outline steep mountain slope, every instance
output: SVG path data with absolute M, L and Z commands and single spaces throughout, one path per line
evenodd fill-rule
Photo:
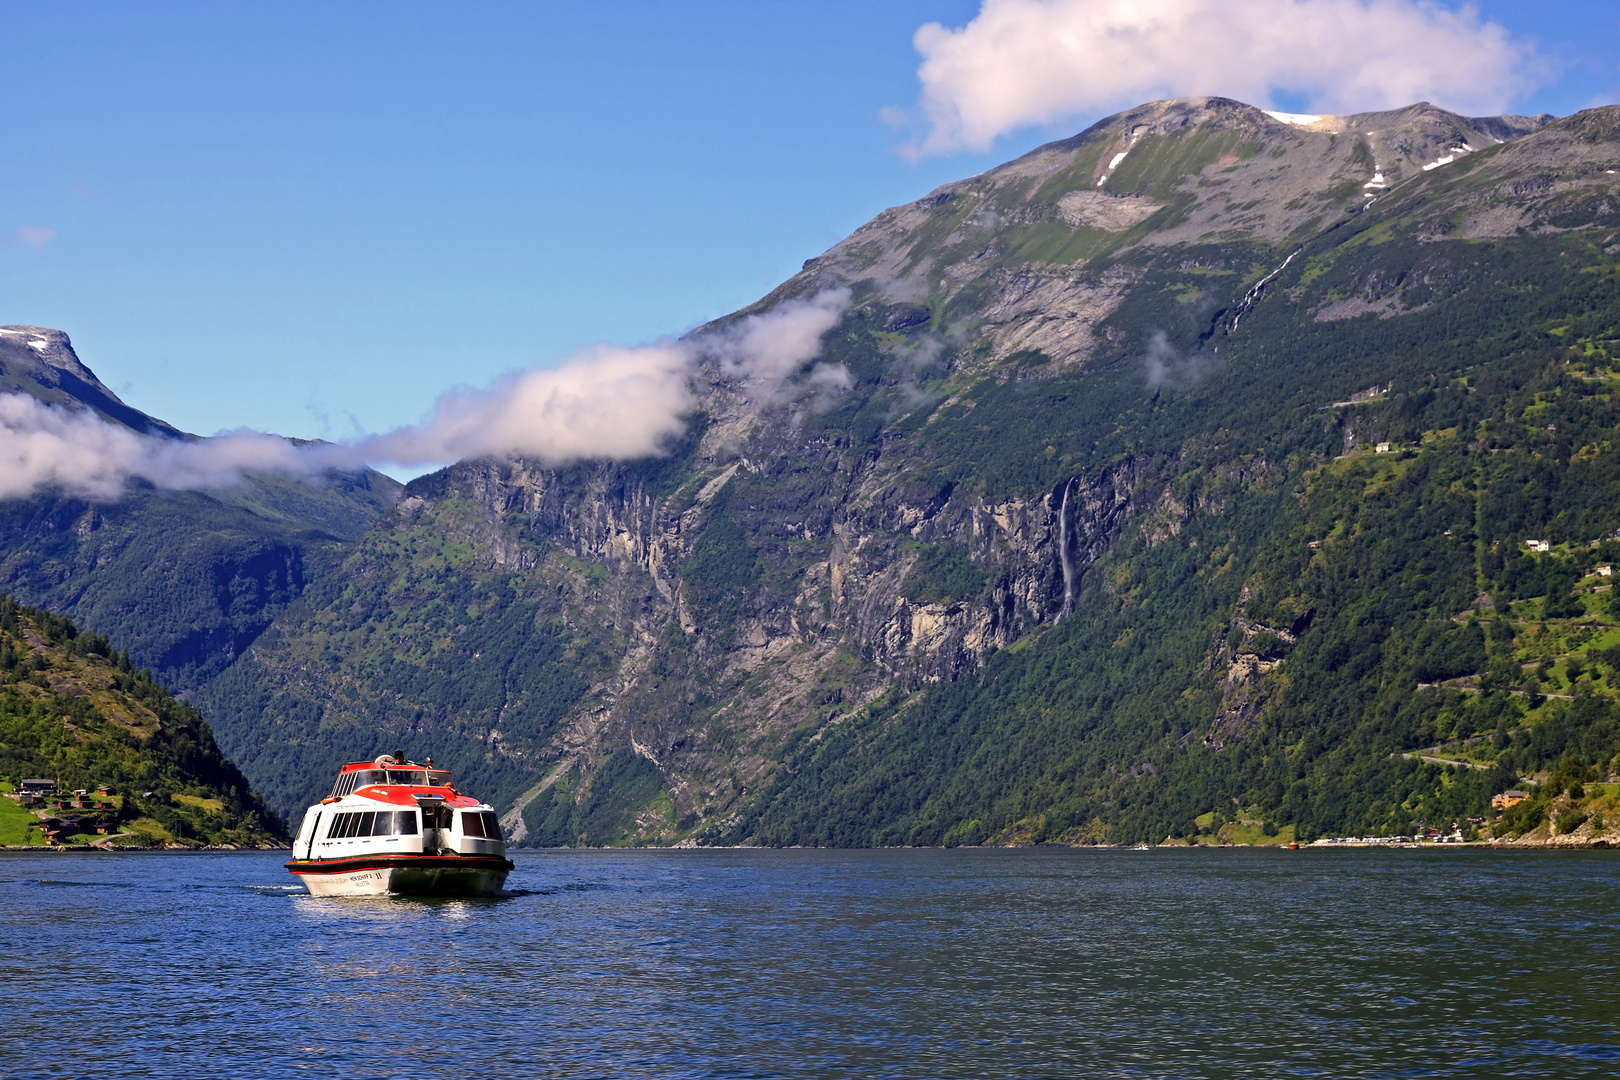
M 17 604 L 0 595 L 0 777 L 14 784 L 25 778 L 42 777 L 56 781 L 64 792 L 107 785 L 113 790 L 88 813 L 60 811 L 61 817 L 92 817 L 134 843 L 225 843 L 254 846 L 286 840 L 283 827 L 251 790 L 239 771 L 222 757 L 208 727 L 196 710 L 172 698 L 100 635 L 81 633 L 67 618 Z
M 550 468 L 526 461 L 468 461 L 416 482 L 322 589 L 310 589 L 204 698 L 225 744 L 277 806 L 296 806 L 320 784 L 332 759 L 411 740 L 479 775 L 527 842 L 904 843 L 1161 838 L 1235 809 L 1299 831 L 1400 827 L 1440 806 L 1478 809 L 1495 781 L 1564 753 L 1603 757 L 1604 692 L 1510 719 L 1513 694 L 1415 690 L 1417 681 L 1480 674 L 1530 650 L 1544 623 L 1500 601 L 1493 557 L 1535 532 L 1584 542 L 1612 533 L 1602 494 L 1563 526 L 1559 508 L 1598 482 L 1570 462 L 1609 469 L 1607 356 L 1620 211 L 1616 109 L 1562 119 L 1460 118 L 1429 107 L 1292 124 L 1229 100 L 1153 103 L 877 218 L 743 315 L 844 288 L 849 308 L 815 360 L 766 400 L 720 366 L 705 370 L 688 439 L 655 461 Z M 1402 757 L 1454 733 L 1498 726 L 1490 768 L 1455 771 Z M 1579 441 L 1550 457 L 1531 420 L 1551 408 L 1580 414 Z M 1604 607 L 1585 601 L 1592 630 L 1576 649 L 1603 648 Z M 1393 458 L 1360 449 L 1379 442 L 1418 444 Z
M 114 501 L 92 500 L 51 492 L 0 501 L 0 587 L 23 601 L 62 612 L 125 644 L 137 664 L 152 669 L 161 683 L 178 691 L 191 690 L 226 668 L 292 599 L 394 502 L 400 485 L 370 470 L 356 474 L 333 474 L 317 484 L 276 476 L 250 476 L 234 487 L 208 492 L 167 492 L 141 487 Z M 25 393 L 56 406 L 92 409 L 107 420 L 159 438 L 187 439 L 183 433 L 124 404 L 79 361 L 66 334 L 41 327 L 0 327 L 0 393 Z

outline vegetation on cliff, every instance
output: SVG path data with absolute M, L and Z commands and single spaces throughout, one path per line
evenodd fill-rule
M 1490 795 L 1537 776 L 1559 791 L 1569 776 L 1606 780 L 1618 768 L 1620 624 L 1608 568 L 1620 561 L 1620 266 L 1602 248 L 1610 233 L 1515 239 L 1445 250 L 1388 237 L 1374 248 L 1349 227 L 1302 266 L 1238 334 L 1221 339 L 1222 362 L 1184 387 L 1147 390 L 1125 362 L 1115 383 L 1137 382 L 1139 417 L 1084 448 L 1091 465 L 1132 456 L 1163 477 L 1163 505 L 1118 541 L 1088 574 L 1072 617 L 991 658 L 976 677 L 914 693 L 899 692 L 826 732 L 799 731 L 766 791 L 722 838 L 767 843 L 875 844 L 1138 840 L 1197 835 L 1196 817 L 1252 806 L 1305 839 L 1327 834 L 1393 834 L 1488 813 Z M 1445 285 L 1401 300 L 1423 314 L 1361 317 L 1325 328 L 1312 314 L 1368 278 L 1435 280 L 1443 262 Z M 983 400 L 970 414 L 980 426 L 1007 432 L 1013 460 L 1041 461 L 1031 446 L 1020 452 L 1018 411 Z M 1338 406 L 1370 374 L 1393 389 Z M 1532 826 L 1540 800 L 1503 822 L 1510 831 Z M 1108 382 L 1092 371 L 1074 381 Z M 999 467 L 988 454 L 975 471 Z

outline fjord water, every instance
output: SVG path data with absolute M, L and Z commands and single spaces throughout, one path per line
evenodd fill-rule
M 339 1075 L 357 1077 L 927 1077 L 1614 1076 L 1620 1069 L 1620 856 L 1606 852 L 1343 851 L 752 851 L 519 853 L 508 897 L 484 902 L 313 899 L 289 882 L 277 853 L 0 856 L 0 1075 L 13 1078 Z

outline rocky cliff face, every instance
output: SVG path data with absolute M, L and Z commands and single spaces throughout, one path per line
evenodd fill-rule
M 737 417 L 721 415 L 693 451 L 673 492 L 650 483 L 637 466 L 599 464 L 560 470 L 525 461 L 470 461 L 414 483 L 379 529 L 402 548 L 425 543 L 462 547 L 459 572 L 519 580 L 543 618 L 557 617 L 613 659 L 555 727 L 534 740 L 512 730 L 486 740 L 493 755 L 536 764 L 497 780 L 518 809 L 508 824 L 523 838 L 521 775 L 539 781 L 574 772 L 584 777 L 616 749 L 627 748 L 657 766 L 669 782 L 670 811 L 642 823 L 643 839 L 670 839 L 696 825 L 719 824 L 771 766 L 774 747 L 794 728 L 829 723 L 895 686 L 914 688 L 971 673 L 992 652 L 1059 618 L 1089 566 L 1132 521 L 1150 488 L 1132 460 L 1037 496 L 991 499 L 960 485 L 916 491 L 882 455 L 846 459 L 819 440 L 768 426 L 743 449 L 726 439 Z M 741 522 L 761 571 L 718 599 L 688 571 L 703 540 L 725 521 Z M 984 578 L 967 596 L 907 595 L 922 554 L 942 548 L 960 551 Z M 257 649 L 254 664 L 292 676 L 272 646 Z M 330 714 L 339 693 L 324 679 L 308 685 Z M 828 466 L 814 491 L 797 487 L 818 457 Z M 364 575 L 369 553 L 351 555 L 348 573 Z M 355 708 L 385 726 L 389 711 Z

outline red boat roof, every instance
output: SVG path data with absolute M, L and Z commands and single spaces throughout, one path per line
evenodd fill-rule
M 442 797 L 446 804 L 458 807 L 468 807 L 480 805 L 478 800 L 455 792 L 451 789 L 396 785 L 370 785 L 356 790 L 354 794 L 373 800 L 391 804 L 409 806 L 415 805 L 417 796 L 427 796 Z

